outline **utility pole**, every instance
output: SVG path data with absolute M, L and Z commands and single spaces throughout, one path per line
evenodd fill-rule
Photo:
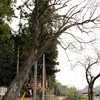
M 17 52 L 17 74 L 19 71 L 19 51 L 20 45 L 18 45 Z
M 33 93 L 33 100 L 36 100 L 36 93 L 37 81 L 37 62 L 36 60 L 34 67 L 34 85 L 33 90 L 34 88 Z M 37 49 L 35 53 L 36 55 L 37 53 Z
M 44 100 L 44 96 L 45 88 L 45 54 L 43 54 L 43 80 L 42 84 L 43 82 L 42 86 L 43 84 L 42 89 L 42 100 Z

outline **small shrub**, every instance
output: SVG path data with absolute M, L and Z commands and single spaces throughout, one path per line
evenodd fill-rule
M 71 94 L 67 94 L 66 98 L 63 100 L 73 100 L 73 95 Z
M 82 100 L 88 100 L 88 96 L 87 95 L 83 95 L 79 98 Z

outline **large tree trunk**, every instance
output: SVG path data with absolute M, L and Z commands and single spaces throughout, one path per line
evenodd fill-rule
M 93 100 L 93 85 L 91 83 L 88 88 L 88 98 L 89 100 Z
M 34 64 L 39 58 L 47 48 L 51 45 L 53 45 L 51 44 L 55 42 L 53 41 L 55 41 L 57 37 L 55 38 L 51 38 L 50 41 L 49 39 L 47 43 L 46 41 L 46 44 L 40 49 L 39 50 L 37 53 L 38 54 L 35 54 L 35 50 L 33 45 L 32 48 L 26 60 L 23 65 L 22 65 L 20 70 L 17 74 L 12 82 L 9 87 L 8 90 L 2 100 L 17 100 L 17 98 L 21 90 L 24 83 L 28 76 L 28 74 L 31 68 Z M 33 44 L 34 46 L 34 43 Z
M 12 82 L 10 86 L 11 87 L 9 87 L 7 92 L 3 98 L 3 100 L 17 100 L 17 98 L 23 85 L 25 81 L 28 76 L 28 74 L 32 66 L 36 60 L 35 54 L 33 49 L 32 49 L 26 61 L 25 62 L 22 66 L 19 72 L 19 74 L 18 72 L 15 78 Z

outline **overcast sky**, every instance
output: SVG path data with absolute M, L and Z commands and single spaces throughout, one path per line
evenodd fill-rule
M 72 68 L 71 64 L 70 64 L 68 59 L 66 55 L 64 50 L 59 46 L 58 47 L 58 58 L 57 60 L 59 63 L 60 64 L 56 67 L 60 69 L 60 72 L 56 73 L 56 79 L 61 83 L 64 85 L 71 86 L 69 87 L 74 86 L 78 89 L 83 89 L 86 85 L 87 87 L 87 83 L 85 75 L 85 69 L 81 66 L 77 66 L 74 68 Z M 73 34 L 73 31 L 75 36 L 83 38 L 84 41 L 89 41 L 91 39 L 98 39 L 99 41 L 99 42 L 96 42 L 92 44 L 97 48 L 99 49 L 97 50 L 100 51 L 100 49 L 98 47 L 99 47 L 100 43 L 100 35 L 99 36 L 100 29 L 93 29 L 90 35 L 89 36 L 86 34 L 80 33 L 80 31 L 76 30 L 78 29 L 72 28 L 71 31 Z M 84 56 L 88 56 L 88 55 L 92 57 L 96 54 L 94 53 L 96 52 L 92 51 L 92 46 L 91 48 L 88 44 L 87 49 L 89 50 L 86 50 L 81 53 L 81 57 Z M 66 45 L 68 43 L 66 42 L 72 41 L 74 40 L 70 37 L 63 35 L 64 39 L 63 38 L 63 43 L 64 41 Z M 73 53 L 67 50 L 67 55 L 71 58 L 69 59 L 74 60 L 75 57 L 76 59 L 76 56 L 78 56 Z M 95 6 L 97 2 L 99 4 L 100 1 L 99 0 L 90 0 L 94 3 L 90 3 L 92 4 L 92 7 L 98 7 L 96 6 Z M 97 79 L 94 85 L 94 87 L 98 85 L 100 85 L 100 78 L 98 79 Z M 74 4 L 79 2 L 79 1 L 83 1 L 81 0 L 77 0 L 77 2 L 76 1 L 72 0 L 72 3 Z M 90 8 L 90 13 L 87 14 L 86 18 L 88 18 L 88 14 L 90 15 L 92 10 L 93 10 L 90 6 L 89 10 Z M 96 12 L 95 15 L 99 14 L 99 12 L 98 11 L 100 11 L 100 10 L 98 10 L 100 8 L 98 8 Z M 98 72 L 100 69 L 95 69 L 95 71 L 93 72 L 97 73 L 98 73 Z M 89 25 L 91 26 L 94 25 L 90 23 Z M 97 45 L 94 44 L 98 43 L 97 44 Z M 93 2 L 95 1 L 95 3 Z M 94 34 L 95 32 L 95 36 Z M 63 12 L 64 14 L 64 11 Z M 65 38 L 66 37 L 68 38 Z M 73 2 L 74 1 L 74 3 Z
M 81 59 L 85 60 L 84 58 L 89 56 L 94 59 L 96 58 L 96 54 L 95 49 L 96 47 L 96 49 L 100 54 L 100 47 L 99 49 L 100 43 L 100 34 L 99 36 L 100 29 L 93 30 L 95 31 L 88 36 L 87 34 L 82 33 L 82 34 L 77 30 L 73 28 L 72 31 L 73 33 L 73 30 L 76 34 L 77 32 L 77 36 L 82 37 L 85 41 L 89 41 L 89 39 L 98 39 L 97 41 L 92 44 L 94 45 L 85 45 L 86 47 L 86 49 L 85 49 L 81 52 L 80 53 L 78 56 L 77 53 L 74 53 L 69 50 L 66 50 L 67 54 L 67 56 L 64 49 L 60 46 L 58 46 L 58 57 L 57 61 L 59 62 L 59 66 L 58 64 L 57 68 L 60 69 L 60 72 L 56 73 L 56 78 L 61 84 L 66 85 L 72 87 L 70 86 L 74 86 L 78 89 L 82 89 L 86 86 L 88 85 L 86 79 L 85 72 L 85 68 L 80 65 L 79 65 L 74 68 L 73 68 L 71 64 L 72 63 L 74 64 L 73 62 L 77 60 L 75 59 L 79 58 L 80 61 L 82 61 Z M 63 38 L 61 42 L 64 42 L 66 45 L 68 41 L 72 42 L 73 40 L 70 36 L 69 38 L 67 34 L 67 37 L 64 33 L 62 36 Z M 100 67 L 99 63 L 97 67 L 96 65 L 94 70 L 93 68 L 93 74 L 94 76 L 98 73 L 100 72 L 100 68 L 99 65 Z M 100 78 L 98 79 L 97 79 L 94 85 L 94 87 L 98 85 L 100 85 Z M 71 62 L 71 63 L 69 61 L 70 58 Z M 69 56 L 69 59 L 68 58 Z
M 61 72 L 56 73 L 56 78 L 58 81 L 59 82 L 63 85 L 66 85 L 71 87 L 72 86 L 73 87 L 74 85 L 77 89 L 81 89 L 84 88 L 87 84 L 85 77 L 85 73 L 83 68 L 81 67 L 77 68 L 77 67 L 73 69 L 71 67 L 67 57 L 64 50 L 59 46 L 58 49 L 59 53 L 58 54 L 58 60 L 57 61 L 59 62 L 59 66 L 56 67 L 61 70 L 59 71 Z M 72 56 L 74 55 L 69 55 Z
M 73 87 L 73 86 L 80 90 L 84 88 L 86 85 L 87 87 L 87 83 L 85 75 L 85 69 L 81 66 L 76 66 L 76 67 L 72 69 L 70 64 L 69 63 L 69 62 L 64 50 L 60 47 L 58 47 L 59 52 L 58 55 L 58 60 L 56 61 L 59 61 L 59 65 L 56 67 L 61 70 L 59 71 L 61 72 L 56 73 L 56 78 L 58 81 L 59 82 L 63 85 L 70 86 L 68 87 Z M 98 79 L 97 79 L 94 85 L 94 87 L 98 85 L 100 85 L 100 78 Z M 70 56 L 74 57 L 73 56 L 73 55 L 70 54 Z

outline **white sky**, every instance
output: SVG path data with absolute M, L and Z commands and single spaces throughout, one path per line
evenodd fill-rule
M 85 56 L 89 57 L 88 56 L 88 55 L 92 57 L 93 58 L 95 58 L 95 52 L 94 48 L 90 45 L 87 45 L 87 49 L 84 49 L 81 54 L 80 56 L 80 54 L 78 55 L 68 50 L 67 49 L 67 54 L 66 56 L 65 50 L 60 46 L 58 46 L 58 57 L 57 61 L 59 62 L 59 66 L 58 64 L 57 68 L 60 69 L 60 72 L 56 73 L 56 78 L 58 81 L 59 82 L 63 85 L 66 85 L 70 87 L 74 87 L 73 86 L 80 90 L 81 89 L 82 89 L 86 86 L 88 85 L 86 79 L 85 75 L 85 71 L 84 67 L 80 66 L 82 65 L 79 66 L 79 65 L 74 68 L 72 68 L 72 66 L 69 61 L 67 56 L 67 55 L 69 56 L 69 59 L 73 61 L 73 63 L 75 59 L 76 61 L 77 56 L 81 62 L 80 58 L 81 59 L 84 59 Z M 74 35 L 82 37 L 85 41 L 89 41 L 91 39 L 98 39 L 99 41 L 98 41 L 93 44 L 97 49 L 99 52 L 100 50 L 99 48 L 98 48 L 100 44 L 100 38 L 100 34 L 99 36 L 100 29 L 93 30 L 95 31 L 89 35 L 91 36 L 87 37 L 89 36 L 84 33 L 81 34 L 78 30 L 75 29 L 77 28 L 73 28 L 72 30 L 72 34 L 74 31 Z M 61 36 L 64 37 L 61 42 L 63 41 L 65 45 L 66 44 L 67 44 L 68 41 L 72 41 L 70 42 L 74 41 L 71 37 L 67 37 L 69 36 L 64 34 Z M 94 86 L 94 87 L 98 85 L 100 85 L 100 78 L 96 80 Z M 95 74 L 99 72 L 100 70 L 100 69 L 98 69 L 97 65 L 96 68 L 94 72 Z M 78 34 L 75 34 L 76 33 Z
M 84 69 L 82 67 L 78 68 L 76 67 L 75 69 L 71 69 L 71 67 L 67 57 L 64 50 L 62 50 L 64 49 L 59 46 L 58 49 L 59 53 L 58 54 L 58 60 L 57 61 L 59 62 L 59 66 L 56 67 L 60 69 L 60 72 L 56 73 L 56 78 L 58 81 L 59 82 L 63 85 L 66 85 L 72 87 L 70 86 L 74 86 L 78 89 L 81 89 L 85 87 L 87 84 L 86 79 L 85 81 L 85 76 Z M 74 56 L 72 55 L 71 55 L 69 56 Z
M 71 69 L 71 66 L 66 55 L 64 50 L 59 45 L 58 47 L 58 52 L 59 50 L 58 54 L 58 58 L 57 60 L 59 63 L 60 64 L 56 67 L 61 70 L 59 71 L 61 72 L 56 73 L 56 78 L 58 81 L 59 82 L 63 85 L 66 85 L 72 87 L 70 86 L 74 86 L 78 89 L 82 89 L 86 86 L 88 85 L 85 77 L 85 71 L 83 67 L 82 66 L 78 66 L 73 69 Z M 91 34 L 90 38 L 93 39 L 93 38 L 97 38 L 99 35 L 100 30 L 95 29 L 97 30 L 95 30 L 93 29 L 94 32 L 92 33 Z M 72 58 L 76 58 L 74 57 L 77 56 L 72 53 L 68 51 L 67 50 L 67 54 L 68 54 L 72 60 Z M 94 85 L 94 87 L 98 85 L 100 85 L 100 78 L 98 79 L 97 79 Z M 74 34 L 78 36 L 80 35 L 81 36 L 80 32 L 77 32 L 79 31 L 74 29 L 70 30 L 73 31 L 78 34 Z M 85 41 L 89 40 L 89 39 L 86 35 L 85 33 L 82 37 L 84 37 L 82 38 L 86 40 Z M 91 51 L 86 51 L 91 54 L 93 52 Z M 96 0 L 95 2 L 99 2 L 100 1 Z M 95 33 L 96 33 L 96 35 L 92 35 Z M 95 5 L 94 3 L 91 5 Z M 91 1 L 94 2 L 94 0 Z M 76 2 L 77 1 L 73 2 L 76 3 Z M 68 40 L 68 39 L 69 38 L 65 39 Z M 91 22 L 90 25 L 91 27 Z M 78 0 L 80 1 L 82 0 Z M 98 13 L 97 11 L 96 13 Z M 96 47 L 98 47 L 97 45 Z
M 58 49 L 59 53 L 58 54 L 58 60 L 57 60 L 59 63 L 60 64 L 56 67 L 61 70 L 59 71 L 61 72 L 56 73 L 56 80 L 62 84 L 62 85 L 66 85 L 70 87 L 74 87 L 73 86 L 80 90 L 84 88 L 84 87 L 88 85 L 85 77 L 85 71 L 83 67 L 81 66 L 77 66 L 73 69 L 72 70 L 67 57 L 64 50 L 59 45 Z M 94 85 L 94 87 L 98 85 L 100 85 L 100 78 L 98 79 L 97 79 Z M 73 55 L 70 54 L 70 56 L 74 57 L 73 56 Z

